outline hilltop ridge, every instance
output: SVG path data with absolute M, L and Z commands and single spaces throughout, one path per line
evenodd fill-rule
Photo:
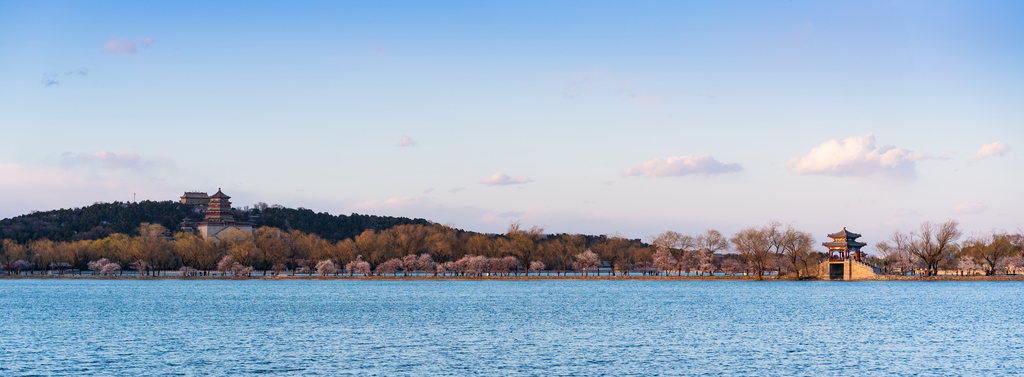
M 203 216 L 190 205 L 169 201 L 156 201 L 96 203 L 89 206 L 36 212 L 0 220 L 0 239 L 12 239 L 22 243 L 33 240 L 45 238 L 55 241 L 65 241 L 99 239 L 114 233 L 137 234 L 140 223 L 159 224 L 174 232 L 183 220 L 202 221 Z M 295 209 L 276 205 L 240 210 L 251 216 L 250 220 L 255 227 L 270 226 L 316 234 L 326 239 L 335 241 L 355 236 L 367 229 L 381 230 L 404 224 L 431 224 L 427 219 L 356 214 L 337 215 L 301 208 Z

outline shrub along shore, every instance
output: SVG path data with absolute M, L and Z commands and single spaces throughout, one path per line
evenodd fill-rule
M 20 277 L 187 278 L 222 278 L 471 279 L 558 279 L 733 280 L 761 279 L 780 280 L 819 280 L 821 263 L 827 259 L 813 235 L 776 222 L 744 229 L 729 238 L 714 229 L 693 236 L 668 231 L 655 236 L 648 242 L 616 236 L 588 236 L 577 234 L 545 234 L 541 227 L 525 228 L 515 221 L 503 235 L 468 232 L 437 224 L 402 224 L 383 230 L 366 230 L 357 236 L 333 242 L 314 234 L 263 226 L 249 234 L 233 229 L 207 240 L 191 232 L 170 233 L 162 225 L 143 223 L 134 235 L 115 233 L 100 239 L 59 242 L 43 239 L 20 243 L 8 238 L 0 241 L 0 276 Z M 894 232 L 890 239 L 872 246 L 879 255 L 867 257 L 864 262 L 880 270 L 882 280 L 982 280 L 1019 280 L 1015 275 L 1024 265 L 1021 234 L 995 233 L 963 239 L 956 220 L 940 224 L 926 223 L 911 233 Z

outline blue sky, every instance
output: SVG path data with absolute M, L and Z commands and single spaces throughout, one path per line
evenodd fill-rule
M 728 233 L 775 219 L 822 236 L 846 226 L 876 243 L 894 230 L 908 231 L 923 221 L 957 218 L 969 233 L 1024 227 L 1020 149 L 1024 142 L 1024 4 L 1017 2 L 566 2 L 340 2 L 266 3 L 0 2 L 0 192 L 0 217 L 103 201 L 177 198 L 184 190 L 226 191 L 238 206 L 262 202 L 343 214 L 352 212 L 417 217 L 476 231 L 500 232 L 514 219 L 555 232 L 614 233 L 640 238 L 671 230 L 687 233 L 714 227 Z

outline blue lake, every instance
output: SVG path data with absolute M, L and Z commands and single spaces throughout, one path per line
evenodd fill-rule
M 740 281 L 557 281 L 184 280 L 0 279 L 0 375 L 428 375 L 809 375 L 995 375 L 1024 373 L 1024 284 L 1013 282 L 764 282 Z

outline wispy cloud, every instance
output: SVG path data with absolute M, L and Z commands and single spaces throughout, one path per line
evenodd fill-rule
M 432 188 L 428 188 L 423 191 L 423 194 L 428 194 L 434 191 L 434 189 Z
M 49 87 L 60 85 L 60 81 L 56 81 L 59 76 L 59 75 L 51 73 L 45 73 L 41 82 L 44 86 Z
M 398 144 L 399 147 L 403 147 L 414 146 L 416 145 L 415 141 L 410 137 L 407 135 L 402 135 L 402 136 L 399 143 Z
M 61 156 L 62 163 L 66 166 L 96 166 L 106 170 L 118 170 L 127 169 L 139 171 L 148 170 L 155 168 L 169 168 L 174 163 L 168 158 L 160 156 L 145 158 L 134 152 L 119 153 L 104 151 L 92 153 L 80 153 L 64 152 Z
M 62 76 L 66 77 L 73 76 L 87 76 L 89 71 L 88 68 L 79 68 L 81 69 L 76 69 L 65 72 L 63 75 L 56 73 L 44 73 L 41 82 L 44 86 L 51 87 L 61 85 L 63 79 Z
M 983 145 L 981 149 L 977 152 L 975 156 L 970 162 L 978 162 L 982 160 L 989 157 L 1000 157 L 1006 154 L 1010 149 L 1010 145 L 1006 143 L 1000 142 L 994 142 L 992 143 Z
M 133 40 L 128 40 L 117 38 L 115 37 L 104 42 L 102 46 L 102 50 L 107 53 L 126 54 L 128 55 L 135 54 L 139 48 L 147 48 L 155 42 L 152 38 L 148 38 Z
M 815 148 L 806 156 L 798 158 L 794 158 L 787 162 L 787 169 L 794 173 L 804 175 L 826 175 L 839 177 L 856 176 L 865 176 L 881 173 L 888 173 L 900 176 L 913 176 L 915 172 L 915 162 L 930 157 L 925 154 L 891 146 L 876 147 L 876 141 L 873 133 L 863 137 L 852 137 L 839 141 L 834 139 L 826 142 Z
M 358 209 L 397 209 L 406 208 L 412 206 L 418 206 L 423 205 L 429 202 L 429 199 L 424 197 L 392 197 L 383 201 L 373 200 L 360 201 L 353 206 Z
M 392 197 L 385 200 L 368 200 L 355 203 L 352 209 L 360 212 L 409 217 L 420 217 L 443 223 L 476 223 L 490 211 L 471 206 L 450 206 L 437 203 L 426 197 Z
M 501 186 L 508 185 L 523 184 L 533 182 L 533 180 L 527 177 L 523 176 L 509 176 L 503 173 L 499 173 L 484 179 L 478 183 L 488 186 Z
M 709 175 L 730 173 L 742 171 L 744 169 L 737 163 L 730 163 L 726 164 L 715 160 L 709 153 L 701 156 L 682 156 L 670 157 L 666 159 L 658 158 L 646 162 L 639 166 L 627 169 L 621 173 L 625 176 L 670 177 L 698 174 Z
M 634 88 L 638 86 L 632 81 L 616 77 L 606 71 L 599 69 L 572 72 L 558 75 L 566 83 L 562 94 L 563 98 L 571 100 L 579 98 L 589 92 L 611 94 L 623 100 L 639 104 L 657 106 L 665 102 L 664 98 L 656 94 L 638 91 Z
M 449 190 L 449 193 L 453 193 L 452 194 L 465 190 L 465 187 L 454 187 Z
M 953 212 L 956 214 L 980 214 L 988 210 L 988 206 L 980 203 L 974 202 L 963 202 L 954 207 Z
M 510 212 L 499 213 L 495 215 L 499 218 L 509 218 L 522 216 L 523 215 L 527 213 L 525 212 L 509 211 Z
M 133 193 L 138 193 L 138 199 L 165 200 L 172 199 L 179 195 L 180 183 L 192 179 L 188 177 L 166 177 L 167 171 L 141 171 L 133 169 L 103 169 L 102 167 L 92 168 L 80 165 L 0 163 L 0 192 L 19 199 L 0 205 L 0 218 L 19 215 L 32 210 L 46 210 L 86 205 L 98 201 L 111 201 L 116 200 L 129 201 L 133 199 Z

